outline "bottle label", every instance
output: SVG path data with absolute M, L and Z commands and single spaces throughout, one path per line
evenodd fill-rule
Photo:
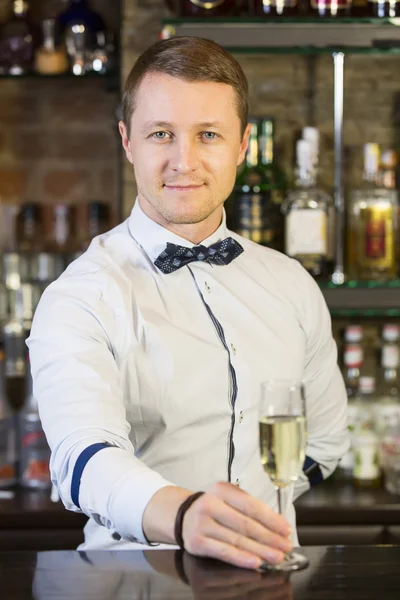
M 367 221 L 365 228 L 365 254 L 367 258 L 375 259 L 376 258 L 383 258 L 386 253 L 386 225 L 385 221 L 382 217 L 381 219 Z
M 286 222 L 286 253 L 290 256 L 295 257 L 298 255 L 310 254 L 319 255 L 326 257 L 327 253 L 327 216 L 324 210 L 317 209 L 298 209 L 291 212 L 287 215 Z
M 363 266 L 373 266 L 390 269 L 392 267 L 394 258 L 393 211 L 391 204 L 381 207 L 368 207 L 360 210 L 360 225 L 362 234 L 360 238 L 360 242 L 358 256 L 359 263 Z
M 34 482 L 45 485 L 50 485 L 50 474 L 49 470 L 50 450 L 40 422 L 39 417 L 32 420 L 22 418 L 20 422 L 21 424 L 21 453 L 20 457 L 21 463 L 21 477 L 23 485 L 29 485 Z
M 362 435 L 354 440 L 355 449 L 354 452 L 354 467 L 353 474 L 356 479 L 371 481 L 378 479 L 380 474 L 377 441 L 375 436 L 362 436 Z
M 15 464 L 16 460 L 15 451 L 16 453 L 15 440 L 15 432 L 13 420 L 11 417 L 0 421 L 0 487 L 14 483 L 16 476 Z
M 237 206 L 234 226 L 234 230 L 240 235 L 257 243 L 261 243 L 277 250 L 282 250 L 283 226 L 283 216 L 280 209 L 280 205 L 272 201 L 273 190 L 260 194 L 238 194 L 235 199 L 236 206 Z
M 345 366 L 350 367 L 360 367 L 362 363 L 363 359 L 363 351 L 361 347 L 356 345 L 349 345 L 345 347 L 344 358 L 344 362 Z

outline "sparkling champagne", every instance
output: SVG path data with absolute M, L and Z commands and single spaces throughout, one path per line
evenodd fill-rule
M 306 432 L 306 424 L 305 417 L 300 415 L 278 415 L 274 416 L 261 418 L 259 422 L 260 434 L 260 447 L 261 459 L 264 469 L 268 474 L 274 484 L 278 487 L 284 487 L 296 480 L 301 470 L 305 456 Z

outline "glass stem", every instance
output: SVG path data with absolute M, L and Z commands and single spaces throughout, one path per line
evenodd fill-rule
M 282 489 L 281 487 L 277 487 L 278 505 L 278 510 L 279 514 L 283 516 L 282 503 Z

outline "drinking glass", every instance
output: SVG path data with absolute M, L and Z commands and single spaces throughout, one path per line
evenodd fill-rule
M 276 380 L 269 380 L 261 384 L 261 395 L 259 407 L 259 434 L 261 461 L 265 471 L 269 476 L 277 491 L 279 513 L 283 514 L 282 492 L 284 488 L 295 482 L 301 472 L 305 457 L 306 435 L 306 420 L 304 386 L 299 382 Z M 291 552 L 285 556 L 284 561 L 277 565 L 268 565 L 269 569 L 288 571 L 299 570 L 308 566 L 308 559 L 303 555 L 297 552 Z

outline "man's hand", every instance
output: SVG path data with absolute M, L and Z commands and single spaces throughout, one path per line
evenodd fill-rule
M 185 549 L 193 555 L 215 558 L 237 566 L 252 569 L 260 568 L 264 562 L 276 564 L 282 561 L 285 553 L 293 549 L 289 539 L 290 528 L 286 520 L 261 501 L 253 497 L 230 483 L 219 482 L 193 503 L 184 516 L 182 531 Z M 153 497 L 146 508 L 143 520 L 143 529 L 149 540 L 156 542 L 176 543 L 173 532 L 176 514 L 180 505 L 191 493 L 181 488 L 167 487 L 158 491 Z

